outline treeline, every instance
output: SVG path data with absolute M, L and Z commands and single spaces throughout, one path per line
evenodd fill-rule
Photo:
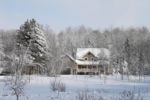
M 0 49 L 3 54 L 13 58 L 15 54 L 17 58 L 21 53 L 20 51 L 16 52 L 18 50 L 20 50 L 27 54 L 25 58 L 28 59 L 27 62 L 38 64 L 46 71 L 43 72 L 48 74 L 61 73 L 66 67 L 70 68 L 71 64 L 69 60 L 65 58 L 65 55 L 69 55 L 73 57 L 75 57 L 76 49 L 80 47 L 103 48 L 109 48 L 111 52 L 111 67 L 118 70 L 120 73 L 124 74 L 140 75 L 138 76 L 144 75 L 148 75 L 150 72 L 150 33 L 149 29 L 145 27 L 131 28 L 113 28 L 102 30 L 96 30 L 82 26 L 81 26 L 74 28 L 70 27 L 65 29 L 65 30 L 58 33 L 56 33 L 48 26 L 43 26 L 39 24 L 33 19 L 32 20 L 28 20 L 17 30 L 13 30 L 5 31 L 1 30 L 0 33 L 1 39 L 0 43 L 1 45 Z M 124 71 L 123 71 L 125 63 L 127 64 L 128 70 L 125 74 Z M 2 66 L 6 67 L 10 66 L 9 61 L 7 61 L 8 62 Z M 8 60 L 8 59 L 4 58 L 3 61 Z

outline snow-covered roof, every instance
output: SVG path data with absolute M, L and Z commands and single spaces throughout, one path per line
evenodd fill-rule
M 99 58 L 99 57 L 104 56 L 107 58 L 111 57 L 110 56 L 110 52 L 109 49 L 105 48 L 77 48 L 76 57 L 76 59 L 82 59 L 83 55 L 84 56 L 89 52 L 93 54 L 95 56 Z
M 70 60 L 75 61 L 75 59 L 70 55 L 68 54 L 64 55 L 70 59 Z
M 109 61 L 99 61 L 101 60 L 95 61 L 85 61 L 79 60 L 75 60 L 76 64 L 81 65 L 96 65 L 105 64 L 109 64 Z
M 82 65 L 99 65 L 99 61 L 87 61 L 75 60 L 77 64 Z

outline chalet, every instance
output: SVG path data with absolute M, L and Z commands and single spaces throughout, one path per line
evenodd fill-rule
M 104 73 L 109 74 L 110 72 L 109 66 L 110 60 L 110 53 L 109 49 L 103 48 L 77 48 L 76 57 L 76 59 L 74 59 L 74 65 L 71 70 L 71 73 L 74 74 L 99 74 Z

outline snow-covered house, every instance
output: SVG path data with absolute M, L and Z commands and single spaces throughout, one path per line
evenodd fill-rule
M 77 48 L 76 57 L 76 59 L 74 59 L 74 63 L 75 63 L 71 70 L 71 73 L 74 74 L 96 74 L 107 73 L 111 73 L 109 69 L 110 59 L 110 53 L 109 49 L 103 48 Z

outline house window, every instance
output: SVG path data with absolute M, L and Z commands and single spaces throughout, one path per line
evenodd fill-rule
M 92 66 L 88 66 L 89 69 L 92 69 Z
M 97 66 L 93 66 L 94 70 L 96 67 Z
M 85 56 L 85 60 L 88 60 L 87 56 L 86 58 Z
M 82 69 L 82 66 L 79 65 L 78 68 L 81 69 Z
M 93 56 L 92 58 L 91 58 L 93 62 L 94 60 Z
M 86 66 L 82 66 L 83 69 L 87 67 Z
M 86 66 L 78 65 L 79 70 L 80 69 L 82 69 L 86 68 Z

